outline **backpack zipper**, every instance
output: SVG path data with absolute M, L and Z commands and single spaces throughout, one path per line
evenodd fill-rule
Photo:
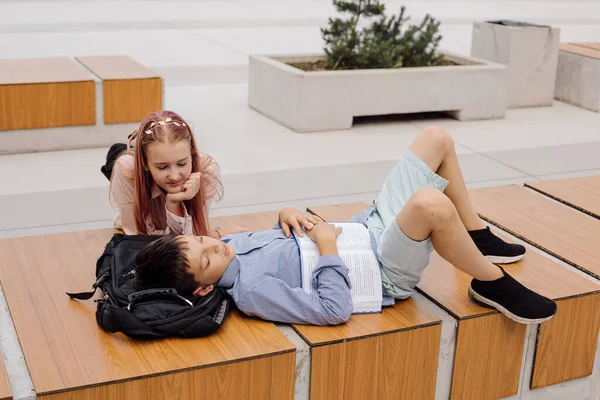
M 152 321 L 147 323 L 148 326 L 155 326 L 163 324 L 167 324 L 184 318 L 202 309 L 203 306 L 211 300 L 214 294 L 210 298 L 202 301 L 191 309 L 176 316 L 171 317 L 157 321 Z

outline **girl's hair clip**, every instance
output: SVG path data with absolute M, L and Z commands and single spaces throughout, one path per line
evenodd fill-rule
M 147 134 L 151 134 L 152 132 L 153 127 L 157 125 L 165 126 L 166 124 L 171 123 L 179 127 L 180 126 L 187 127 L 187 126 L 184 122 L 180 121 L 176 121 L 172 120 L 173 119 L 169 117 L 162 121 L 152 122 L 152 123 L 149 128 L 144 132 Z

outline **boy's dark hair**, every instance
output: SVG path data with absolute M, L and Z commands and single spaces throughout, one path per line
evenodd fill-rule
M 136 257 L 136 272 L 133 281 L 133 287 L 137 290 L 141 290 L 155 288 L 175 288 L 180 295 L 190 296 L 199 286 L 189 268 L 189 262 L 184 252 L 187 247 L 187 245 L 183 238 L 175 235 L 166 235 L 148 244 Z

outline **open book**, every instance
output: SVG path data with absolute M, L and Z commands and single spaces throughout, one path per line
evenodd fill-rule
M 374 313 L 381 312 L 382 306 L 382 284 L 380 267 L 372 247 L 368 229 L 364 225 L 357 223 L 333 223 L 336 227 L 341 226 L 343 231 L 338 237 L 337 242 L 338 252 L 350 271 L 350 279 L 352 287 L 353 313 Z M 312 273 L 317 265 L 320 256 L 317 245 L 305 234 L 303 238 L 294 233 L 295 238 L 300 248 L 302 284 L 303 289 L 309 294 L 312 290 Z

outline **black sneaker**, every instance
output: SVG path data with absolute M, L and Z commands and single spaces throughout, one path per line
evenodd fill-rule
M 526 252 L 526 248 L 524 246 L 517 244 L 507 243 L 492 233 L 488 226 L 485 229 L 473 231 L 467 231 L 480 251 L 491 263 L 498 264 L 504 264 L 513 263 L 521 260 L 524 256 Z
M 557 306 L 555 302 L 528 289 L 509 275 L 500 267 L 504 275 L 503 277 L 492 281 L 481 281 L 473 279 L 469 288 L 468 294 L 471 299 L 478 304 L 496 309 L 509 318 L 514 321 L 523 324 L 537 324 L 547 321 L 553 317 L 557 310 Z

